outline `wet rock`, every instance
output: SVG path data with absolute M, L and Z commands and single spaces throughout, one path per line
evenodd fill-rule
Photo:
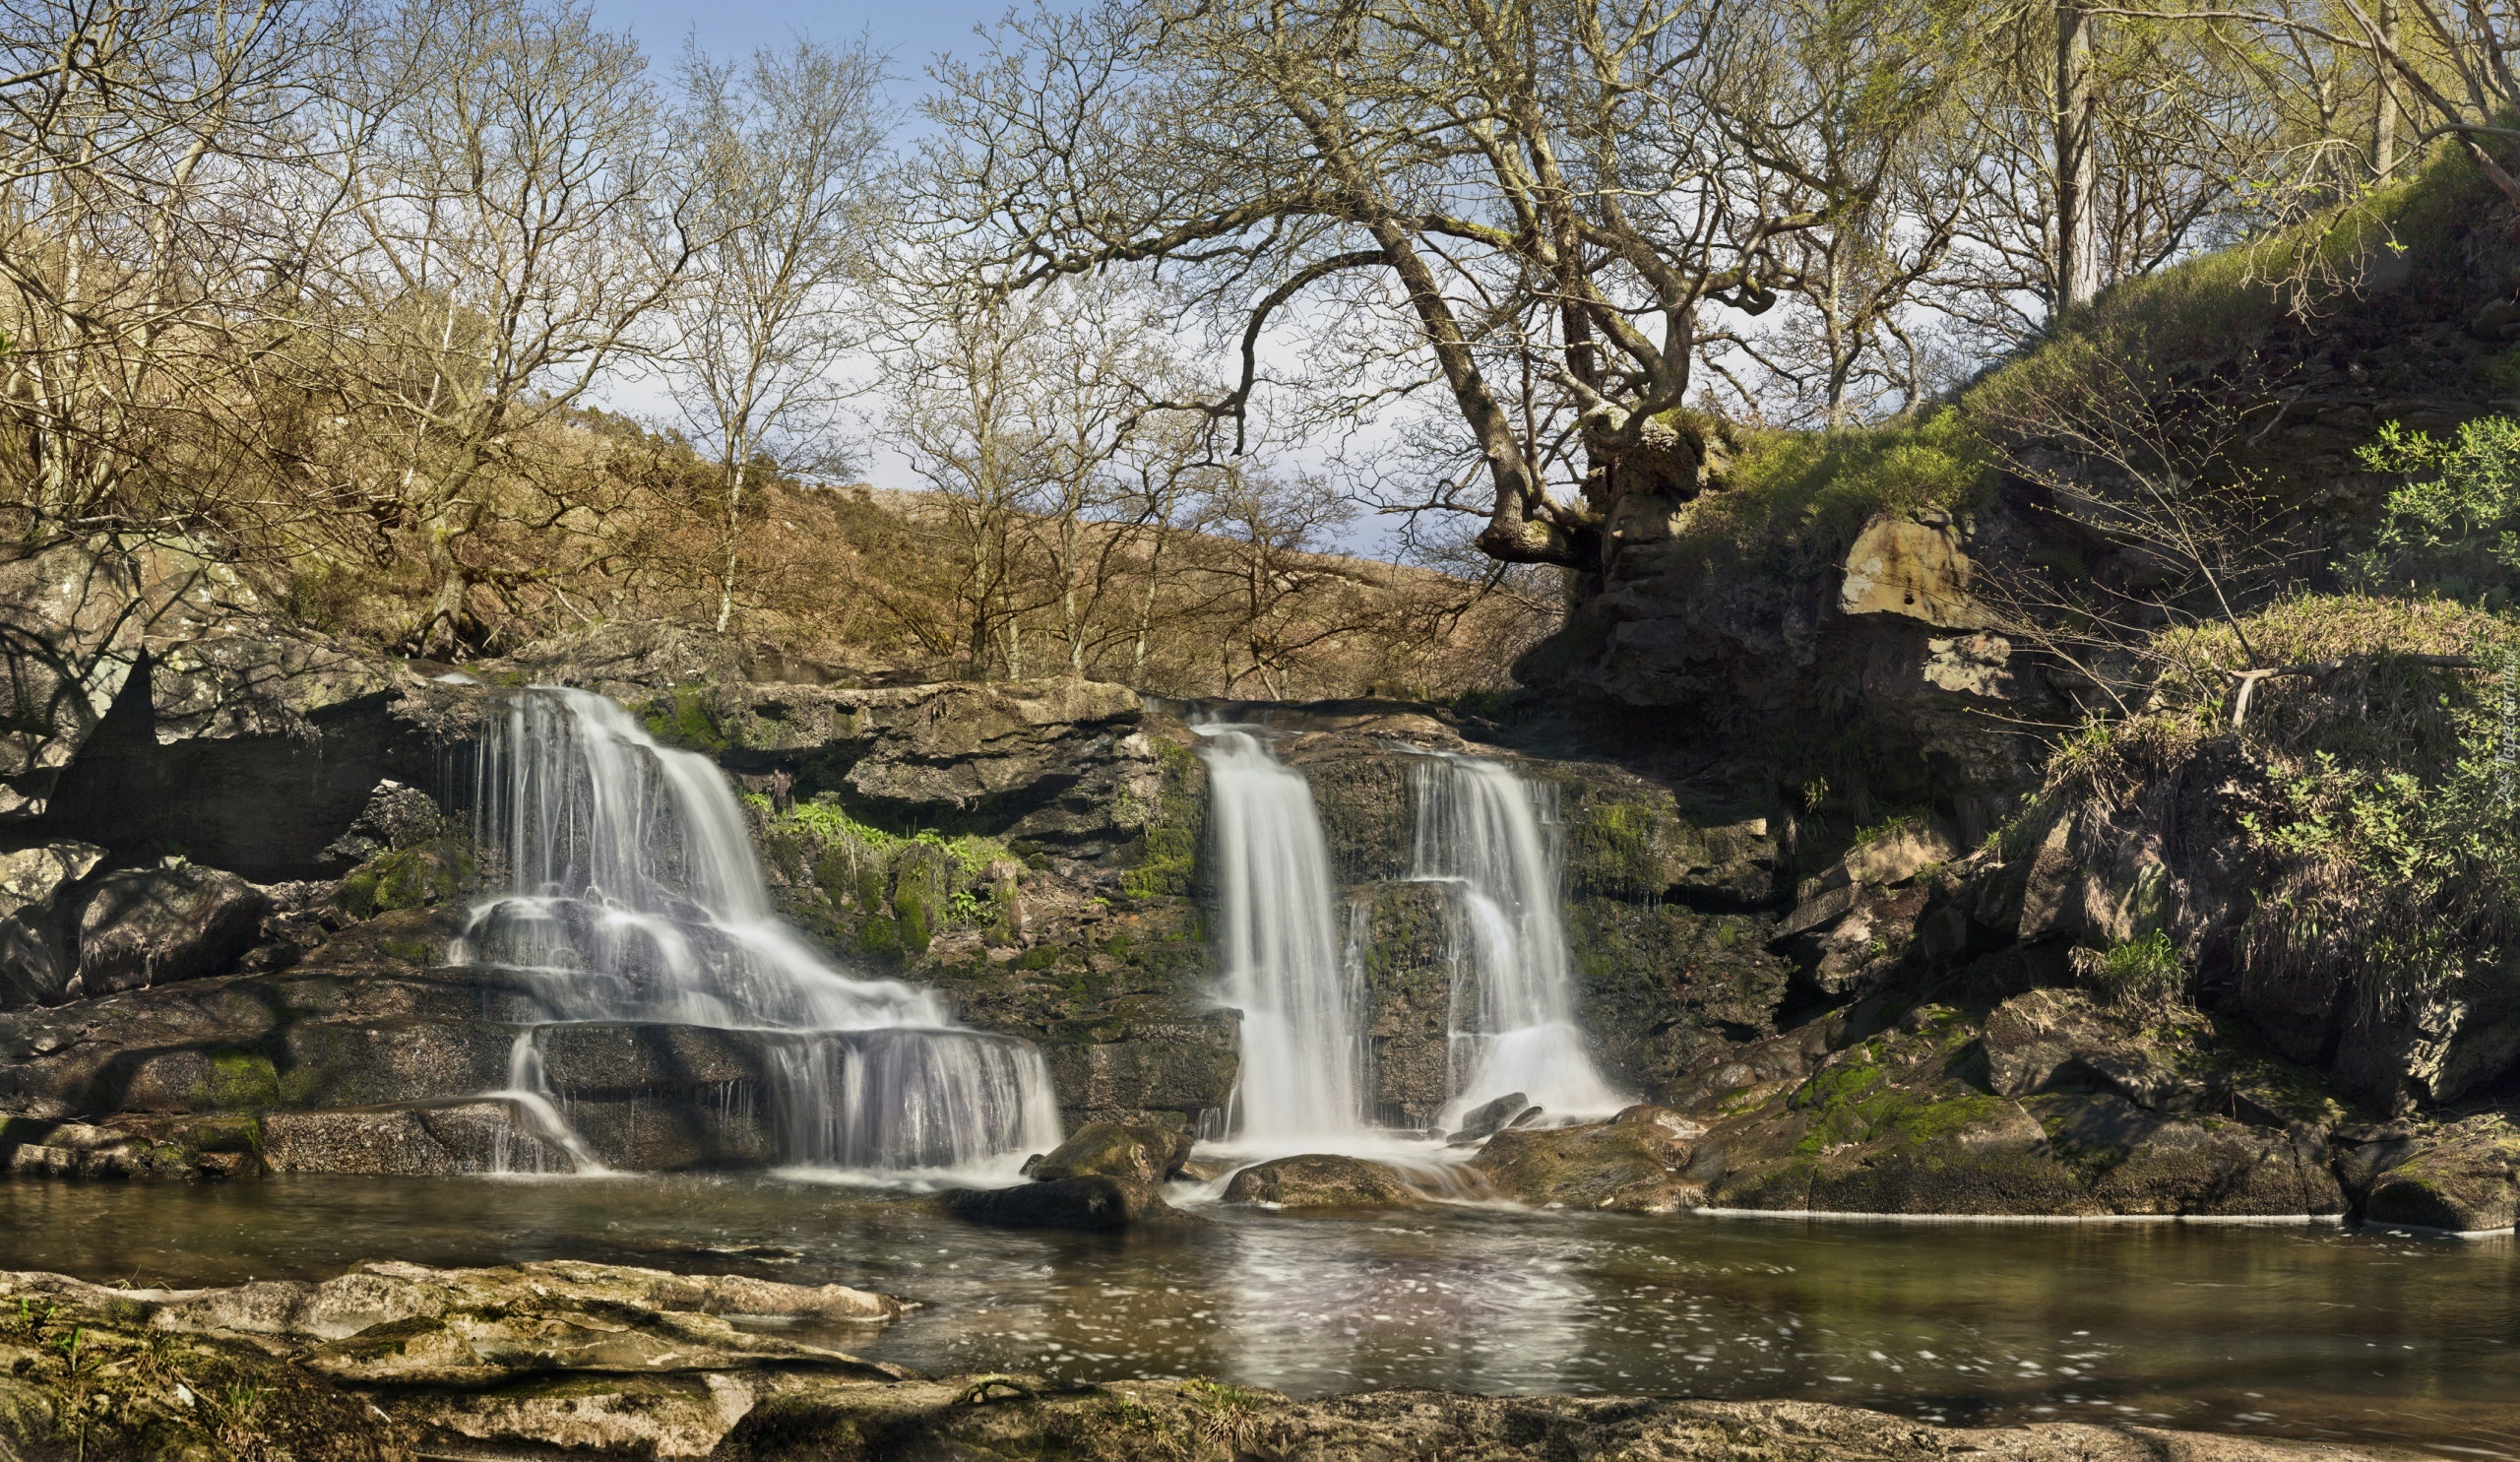
M 1525 1118 L 1525 1113 L 1537 1112 L 1525 1093 L 1516 1092 L 1491 1100 L 1466 1113 L 1459 1128 L 1448 1135 L 1447 1140 L 1453 1143 L 1466 1143 L 1480 1141 Z
M 1189 1132 L 1097 1121 L 1081 1128 L 1030 1170 L 1030 1176 L 1045 1181 L 1087 1176 L 1105 1176 L 1130 1179 L 1142 1183 L 1159 1183 L 1179 1176 L 1194 1141 Z
M 2490 1231 L 2511 1228 L 2520 1212 L 2520 1133 L 2506 1115 L 2486 1114 L 2412 1135 L 2402 1153 L 2373 1178 L 2362 1208 L 2366 1222 L 2462 1232 Z
M 1530 1205 L 1664 1213 L 1700 1206 L 1704 1190 L 1687 1176 L 1693 1155 L 1689 1146 L 1659 1122 L 1649 1119 L 1548 1129 L 1518 1128 L 1498 1133 L 1471 1164 L 1498 1195 Z
M 948 1212 L 969 1222 L 1002 1228 L 1040 1228 L 1106 1232 L 1188 1223 L 1188 1216 L 1171 1207 L 1153 1184 L 1123 1177 L 1094 1176 L 1031 1182 L 1003 1189 L 950 1189 L 940 1196 Z
M 2129 1215 L 2249 1217 L 2333 1216 L 2345 1212 L 2345 1193 L 2326 1162 L 2323 1144 L 2293 1134 L 2211 1116 L 2179 1118 L 2155 1115 L 2116 1094 L 2039 1097 L 2024 1104 L 2048 1134 L 2055 1155 L 2086 1170 L 2093 1198 L 2107 1212 Z
M 211 976 L 231 965 L 254 940 L 270 902 L 262 892 L 233 873 L 189 863 L 173 862 L 157 867 L 129 869 L 105 874 L 88 895 L 78 920 L 78 989 L 88 997 Z
M 1225 1190 L 1224 1201 L 1294 1209 L 1322 1209 L 1418 1206 L 1426 1200 L 1395 1172 L 1379 1164 L 1340 1155 L 1302 1155 L 1252 1166 L 1236 1172 Z
M 322 851 L 324 860 L 345 868 L 366 861 L 380 854 L 410 848 L 439 836 L 445 821 L 434 795 L 389 778 L 378 782 L 365 808 L 347 830 Z
M 427 1176 L 450 1176 L 502 1171 L 573 1172 L 566 1154 L 540 1143 L 506 1102 L 482 1101 L 411 1110 L 273 1112 L 261 1117 L 265 1159 L 275 1172 Z

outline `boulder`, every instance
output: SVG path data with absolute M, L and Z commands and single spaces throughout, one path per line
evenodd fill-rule
M 1234 1175 L 1226 1188 L 1224 1202 L 1294 1209 L 1404 1207 L 1421 1204 L 1426 1200 L 1391 1169 L 1365 1160 L 1336 1155 L 1304 1155 L 1276 1160 L 1244 1169 Z
M 67 841 L 40 844 L 0 855 L 0 1009 L 62 1000 L 75 969 L 69 954 L 62 916 L 69 889 L 101 862 L 107 850 L 95 844 Z
M 1030 1176 L 1048 1182 L 1071 1177 L 1102 1176 L 1125 1178 L 1144 1183 L 1159 1183 L 1179 1176 L 1194 1141 L 1188 1132 L 1108 1122 L 1091 1122 L 1078 1130 L 1031 1169 Z
M 1699 1206 L 1705 1200 L 1701 1186 L 1687 1177 L 1693 1155 L 1690 1146 L 1658 1121 L 1649 1119 L 1548 1129 L 1513 1128 L 1495 1135 L 1471 1164 L 1498 1195 L 1529 1205 L 1663 1213 Z
M 2481 1232 L 2512 1228 L 2520 1211 L 2520 1132 L 2505 1115 L 2488 1114 L 2416 1135 L 2396 1161 L 2373 1179 L 2363 1206 L 2365 1222 L 2460 1232 Z
M 1000 1189 L 951 1189 L 941 1195 L 946 1211 L 966 1221 L 993 1227 L 1062 1229 L 1095 1232 L 1109 1232 L 1185 1223 L 1188 1217 L 1170 1206 L 1154 1184 L 1123 1177 L 1092 1176 L 1031 1182 Z
M 1476 1142 L 1526 1119 L 1538 1112 L 1525 1093 L 1517 1092 L 1491 1100 L 1464 1114 L 1459 1128 L 1449 1134 L 1447 1141 L 1458 1144 Z
M 105 875 L 89 894 L 78 920 L 78 989 L 86 997 L 201 978 L 226 969 L 253 943 L 270 901 L 262 892 L 235 874 L 194 864 L 171 861 L 158 867 L 127 869 Z
M 2093 1197 L 2107 1212 L 2129 1215 L 2237 1217 L 2335 1216 L 2346 1211 L 2345 1193 L 2327 1163 L 2324 1145 L 2313 1136 L 2251 1126 L 2217 1116 L 2171 1117 L 2153 1114 L 2118 1094 L 2038 1097 L 2025 1105 L 2048 1134 L 2052 1152 L 2087 1173 Z

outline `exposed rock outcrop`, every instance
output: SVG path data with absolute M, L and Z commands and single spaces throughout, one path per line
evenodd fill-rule
M 1232 1176 L 1224 1193 L 1225 1202 L 1256 1204 L 1288 1209 L 1342 1209 L 1407 1207 L 1423 1203 L 1424 1197 L 1396 1173 L 1380 1164 L 1346 1156 L 1315 1154 L 1279 1159 L 1243 1169 Z
M 736 1328 L 721 1316 L 739 1312 L 871 1326 L 891 1308 L 879 1296 L 554 1262 L 492 1270 L 434 1271 L 404 1264 L 369 1264 L 322 1284 L 268 1282 L 215 1291 L 117 1290 L 52 1274 L 0 1274 L 0 1437 L 12 1456 L 144 1462 L 169 1457 L 288 1456 L 356 1462 L 414 1462 L 431 1457 L 558 1455 L 748 1462 L 876 1462 L 879 1458 L 1057 1455 L 1085 1462 L 1134 1462 L 1219 1436 L 1257 1455 L 1435 1460 L 1653 1456 L 1671 1462 L 1729 1462 L 1745 1454 L 1928 1462 L 1963 1453 L 2007 1462 L 2377 1462 L 2369 1453 L 2317 1444 L 2071 1424 L 1962 1430 L 1858 1410 L 1795 1402 L 1709 1402 L 1614 1397 L 1481 1397 L 1430 1391 L 1388 1391 L 1306 1401 L 1196 1379 L 1076 1385 L 1017 1374 L 922 1378 L 796 1333 Z

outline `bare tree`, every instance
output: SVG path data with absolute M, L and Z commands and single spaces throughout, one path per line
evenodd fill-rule
M 375 22 L 332 107 L 327 162 L 348 218 L 331 284 L 346 303 L 344 373 L 384 478 L 374 489 L 382 510 L 412 537 L 433 588 L 405 640 L 414 650 L 442 653 L 478 634 L 475 587 L 507 592 L 567 569 L 507 569 L 466 548 L 484 530 L 510 523 L 545 535 L 585 534 L 585 505 L 535 487 L 550 424 L 646 345 L 640 327 L 683 280 L 693 253 L 688 178 L 664 165 L 658 108 L 633 40 L 599 29 L 579 0 L 409 0 Z
M 1704 0 L 1669 5 L 1632 0 L 1381 0 L 1263 4 L 1256 0 L 1109 0 L 1078 16 L 1044 11 L 1016 25 L 982 63 L 942 69 L 930 161 L 937 234 L 989 250 L 980 273 L 993 288 L 1152 260 L 1193 282 L 1244 347 L 1241 385 L 1205 406 L 1222 417 L 1240 414 L 1258 375 L 1250 344 L 1308 293 L 1351 277 L 1380 284 L 1350 298 L 1405 328 L 1408 352 L 1432 368 L 1393 373 L 1433 387 L 1479 456 L 1486 485 L 1436 504 L 1484 516 L 1483 549 L 1501 559 L 1596 566 L 1606 498 L 1628 490 L 1691 496 L 1702 486 L 1703 447 L 1683 406 L 1694 389 L 1702 309 L 1768 307 L 1779 238 L 1819 225 L 1879 186 L 1881 158 L 1833 173 L 1819 157 L 1809 122 L 1817 109 L 1852 103 L 1888 128 L 1940 95 L 1957 34 L 1858 6 L 1741 12 Z M 1506 393 L 1523 369 L 1564 407 L 1585 458 L 1580 501 L 1555 494 Z M 1851 98 L 1829 96 L 1799 61 L 1813 24 L 1827 24 L 1862 80 Z
M 2241 674 L 2260 668 L 2245 617 L 2298 582 L 2315 545 L 2305 541 L 2283 502 L 2247 464 L 2250 444 L 2279 407 L 2262 380 L 2228 379 L 2173 384 L 2142 363 L 2146 353 L 2119 344 L 2077 340 L 2054 348 L 2054 354 L 1994 377 L 1967 405 L 2010 471 L 2040 489 L 2053 528 L 2082 542 L 2086 551 L 2032 555 L 2019 570 L 1981 586 L 2007 630 L 2047 651 L 2122 717 L 2162 671 L 2159 655 L 2193 651 L 2197 637 L 2159 635 L 2164 627 L 2212 623 L 2227 627 L 2244 658 Z
M 716 627 L 724 634 L 735 608 L 749 480 L 764 456 L 826 475 L 850 470 L 837 447 L 843 364 L 869 338 L 851 287 L 861 282 L 878 218 L 873 183 L 884 164 L 883 63 L 863 43 L 842 50 L 799 39 L 784 51 L 759 50 L 741 70 L 689 49 L 683 64 L 684 106 L 676 153 L 698 185 L 691 212 L 701 246 L 690 283 L 670 305 L 676 339 L 669 352 L 680 413 L 718 467 L 720 545 Z
M 304 240 L 273 201 L 268 175 L 299 151 L 290 120 L 325 40 L 323 27 L 283 0 L 28 0 L 0 20 L 0 328 L 7 336 L 0 370 L 0 439 L 30 535 L 108 526 L 233 530 L 255 511 L 288 511 L 233 477 L 265 458 L 266 434 L 285 423 L 285 398 L 263 396 L 269 350 L 284 326 Z

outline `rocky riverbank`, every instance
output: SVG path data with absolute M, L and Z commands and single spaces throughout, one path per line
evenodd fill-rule
M 1040 1457 L 1222 1459 L 1620 1459 L 1858 1458 L 1936 1462 L 1962 1452 L 2037 1462 L 2233 1462 L 2384 1457 L 2388 1452 L 2112 1426 L 2067 1425 L 1954 1430 L 1849 1408 L 1787 1402 L 1712 1402 L 1627 1397 L 1481 1397 L 1432 1391 L 1385 1391 L 1308 1401 L 1193 1378 L 1084 1385 L 1009 1373 L 929 1378 L 856 1358 L 844 1347 L 899 1314 L 898 1303 L 859 1291 L 554 1261 L 496 1269 L 433 1270 L 401 1263 L 370 1263 L 324 1283 L 270 1282 L 195 1291 L 117 1289 L 42 1273 L 0 1273 L 0 1448 L 28 1462 L 239 1458 L 255 1462 L 550 1456 L 764 1462 Z

